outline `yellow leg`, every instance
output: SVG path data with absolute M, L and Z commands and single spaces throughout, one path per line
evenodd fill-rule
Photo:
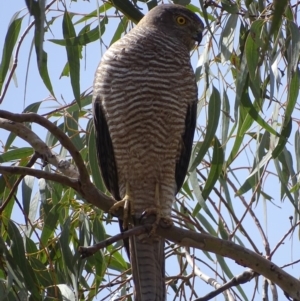
M 114 212 L 118 211 L 119 208 L 122 207 L 124 211 L 123 216 L 123 228 L 126 229 L 128 228 L 129 218 L 130 218 L 130 214 L 133 215 L 133 206 L 131 206 L 131 201 L 129 184 L 127 181 L 126 186 L 126 190 L 124 198 L 116 203 L 111 207 L 109 211 L 113 214 Z

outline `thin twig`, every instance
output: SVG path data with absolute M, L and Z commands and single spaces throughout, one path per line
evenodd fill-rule
M 13 65 L 11 69 L 10 73 L 4 87 L 3 92 L 0 96 L 0 105 L 4 99 L 14 73 L 17 67 L 18 63 L 18 59 L 20 48 L 24 39 L 28 33 L 35 23 L 35 20 L 33 20 L 25 30 L 24 32 L 21 36 L 17 44 L 14 60 Z M 48 4 L 45 8 L 45 11 L 53 4 L 58 0 L 54 0 Z
M 270 258 L 272 258 L 272 257 L 276 251 L 282 244 L 283 242 L 290 233 L 294 230 L 295 230 L 296 227 L 300 225 L 300 221 L 298 221 L 295 225 L 290 228 L 289 230 L 282 238 L 277 244 L 274 249 L 270 252 Z
M 126 239 L 132 236 L 141 235 L 139 234 L 145 233 L 150 231 L 152 227 L 152 225 L 148 224 L 146 225 L 138 226 L 120 233 L 111 237 L 92 246 L 86 247 L 80 246 L 79 249 L 79 254 L 80 252 L 82 258 L 84 258 L 88 257 L 92 255 L 101 249 L 102 249 L 118 241 Z

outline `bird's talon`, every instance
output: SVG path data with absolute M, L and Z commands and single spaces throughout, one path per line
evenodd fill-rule
M 110 213 L 114 215 L 120 208 L 123 208 L 124 213 L 123 214 L 123 228 L 126 229 L 128 228 L 130 207 L 130 202 L 129 198 L 125 196 L 121 201 L 119 201 L 112 206 L 109 211 Z

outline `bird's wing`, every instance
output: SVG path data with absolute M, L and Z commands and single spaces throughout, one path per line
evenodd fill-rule
M 117 168 L 115 159 L 114 155 L 114 151 L 104 111 L 103 110 L 99 96 L 94 101 L 93 107 L 94 111 L 94 117 L 95 131 L 97 147 L 97 155 L 102 177 L 107 189 L 113 196 L 117 201 L 121 200 L 119 193 L 118 178 Z
M 196 125 L 197 113 L 197 101 L 194 101 L 188 106 L 186 114 L 185 123 L 185 130 L 182 136 L 182 140 L 183 144 L 181 148 L 180 158 L 176 164 L 175 174 L 175 178 L 177 187 L 176 195 L 178 193 L 182 186 L 186 175 L 189 163 L 192 148 L 194 133 Z
M 121 198 L 119 193 L 118 178 L 117 169 L 112 142 L 108 128 L 108 126 L 105 115 L 101 103 L 99 96 L 94 101 L 93 107 L 94 111 L 94 117 L 95 131 L 97 147 L 97 155 L 102 177 L 107 189 L 113 196 L 115 200 L 119 201 Z M 130 260 L 129 244 L 129 240 L 124 238 L 124 244 L 127 254 Z M 128 230 L 122 227 L 123 221 L 119 219 L 119 225 L 121 232 Z

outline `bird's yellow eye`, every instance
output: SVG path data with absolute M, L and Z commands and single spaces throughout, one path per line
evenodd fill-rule
M 186 24 L 186 18 L 182 17 L 184 16 L 180 16 L 176 18 L 176 20 L 179 25 L 183 25 Z

